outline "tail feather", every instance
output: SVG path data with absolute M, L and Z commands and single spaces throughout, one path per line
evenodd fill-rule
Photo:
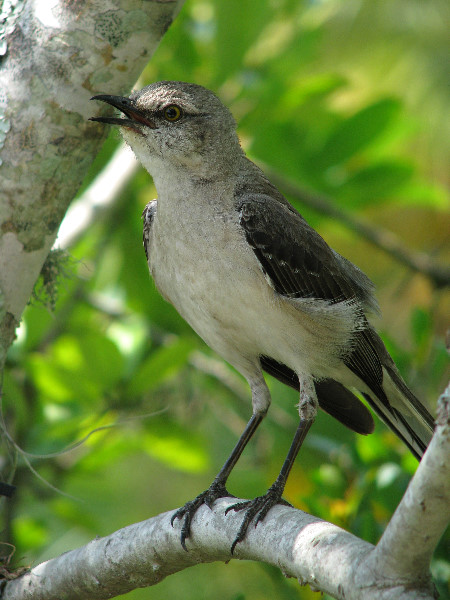
M 432 416 L 406 385 L 396 370 L 392 370 L 391 364 L 383 367 L 383 386 L 389 400 L 388 404 L 374 396 L 364 394 L 367 401 L 377 414 L 408 447 L 418 460 L 420 460 L 432 437 L 434 428 L 434 421 Z
M 352 357 L 348 365 L 366 386 L 362 386 L 361 392 L 369 405 L 383 422 L 402 440 L 416 458 L 420 460 L 430 441 L 434 430 L 434 421 L 432 416 L 404 382 L 382 341 L 369 325 L 369 330 L 361 338 L 359 346 Z M 352 392 L 340 383 L 332 379 L 323 379 L 314 382 L 320 407 L 326 412 L 357 433 L 367 434 L 373 432 L 373 421 L 367 409 Z M 264 370 L 285 384 L 299 390 L 298 376 L 288 367 L 267 356 L 261 356 L 260 361 Z M 366 355 L 374 354 L 375 356 L 370 362 L 379 365 L 379 375 L 366 377 L 368 362 L 361 360 L 361 348 L 367 350 Z
M 408 447 L 415 456 L 420 460 L 432 436 L 434 427 L 433 417 L 407 386 L 400 375 L 395 364 L 381 339 L 370 324 L 366 321 L 366 328 L 356 333 L 352 352 L 343 359 L 346 366 L 365 384 L 359 389 L 369 404 L 377 414 Z
M 433 430 L 427 426 L 422 426 L 422 423 L 413 420 L 397 409 L 393 407 L 387 408 L 385 404 L 380 403 L 378 399 L 374 399 L 367 394 L 363 394 L 369 404 L 379 417 L 405 444 L 410 450 L 417 460 L 421 459 L 432 437 Z
M 402 396 L 402 402 L 407 404 L 411 413 L 415 416 L 419 423 L 423 423 L 424 427 L 430 431 L 433 432 L 435 424 L 433 417 L 429 412 L 411 391 L 405 383 L 398 372 L 397 369 L 391 359 L 390 363 L 386 364 L 385 368 L 390 379 L 396 389 L 397 395 Z

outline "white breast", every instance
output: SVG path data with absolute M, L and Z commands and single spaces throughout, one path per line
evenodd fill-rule
M 159 199 L 149 238 L 149 267 L 158 289 L 207 344 L 242 372 L 242 366 L 261 355 L 270 356 L 294 369 L 298 373 L 304 372 L 325 375 L 340 362 L 338 358 L 341 348 L 347 344 L 354 324 L 353 309 L 348 306 L 313 300 L 289 300 L 276 293 L 266 280 L 255 254 L 246 241 L 238 221 L 238 211 L 222 211 L 210 205 L 199 209 L 194 202 L 175 207 Z

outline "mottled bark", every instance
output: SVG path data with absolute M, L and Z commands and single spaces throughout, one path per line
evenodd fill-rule
M 80 185 L 105 136 L 105 128 L 86 120 L 102 107 L 88 101 L 97 92 L 120 94 L 129 92 L 184 0 L 14 0 L 5 0 L 0 9 L 0 367 L 42 266 L 53 243 L 60 223 L 69 204 Z

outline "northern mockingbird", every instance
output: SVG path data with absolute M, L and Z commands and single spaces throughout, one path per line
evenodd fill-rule
M 230 112 L 211 91 L 191 83 L 164 81 L 150 85 L 128 97 L 101 95 L 93 97 L 120 110 L 122 117 L 96 117 L 91 120 L 120 126 L 123 137 L 153 178 L 159 196 L 144 208 L 144 245 L 150 271 L 158 289 L 208 345 L 244 375 L 251 389 L 253 414 L 232 453 L 208 489 L 175 513 L 171 520 L 183 519 L 181 542 L 185 549 L 193 515 L 203 503 L 210 507 L 217 498 L 230 496 L 225 483 L 246 445 L 267 412 L 271 401 L 263 370 L 299 391 L 299 424 L 280 474 L 265 495 L 233 506 L 229 509 L 246 512 L 232 549 L 244 538 L 250 522 L 261 522 L 273 505 L 286 502 L 281 498 L 291 467 L 320 407 L 356 433 L 369 434 L 375 428 L 370 411 L 348 388 L 359 390 L 375 413 L 395 432 L 417 458 L 421 457 L 433 433 L 433 418 L 405 384 L 379 336 L 365 317 L 368 312 L 378 310 L 372 283 L 362 271 L 331 248 L 266 178 L 260 169 L 245 156 L 235 131 L 236 124 Z

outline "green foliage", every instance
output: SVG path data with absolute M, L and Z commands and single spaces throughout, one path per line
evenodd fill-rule
M 353 157 L 373 144 L 390 128 L 398 115 L 401 107 L 400 102 L 389 98 L 385 98 L 363 108 L 342 121 L 332 130 L 319 151 L 311 156 L 311 163 L 315 165 L 315 169 L 321 172 L 333 166 L 345 163 Z
M 4 380 L 3 413 L 9 432 L 22 450 L 34 455 L 59 454 L 50 458 L 28 458 L 41 477 L 61 491 L 56 491 L 33 474 L 19 451 L 16 477 L 17 501 L 5 525 L 23 563 L 32 564 L 127 524 L 179 506 L 209 486 L 251 413 L 249 391 L 234 371 L 211 353 L 159 294 L 150 280 L 142 247 L 141 210 L 156 194 L 149 177 L 141 171 L 107 214 L 100 217 L 71 251 L 70 275 L 61 280 L 56 294 L 53 275 L 44 281 L 49 301 L 30 303 L 10 354 Z M 393 4 L 350 0 L 333 2 L 188 0 L 144 73 L 140 85 L 159 79 L 183 79 L 212 87 L 230 107 L 240 124 L 238 132 L 248 153 L 308 188 L 330 195 L 340 205 L 377 227 L 396 232 L 409 249 L 435 254 L 443 262 L 447 231 L 445 182 L 449 134 L 445 114 L 446 74 L 439 57 L 445 49 L 443 21 L 430 19 L 443 8 L 439 0 L 430 2 L 425 16 L 418 1 L 408 3 L 408 20 L 399 17 Z M 322 413 L 309 435 L 286 488 L 286 498 L 296 506 L 343 526 L 372 543 L 377 541 L 416 468 L 415 459 L 379 421 L 373 436 L 357 437 Z M 444 338 L 446 297 L 426 277 L 413 273 L 348 229 L 297 203 L 297 207 L 334 248 L 360 266 L 376 283 L 384 317 L 377 324 L 404 377 L 433 410 L 445 382 L 446 356 Z M 156 588 L 130 593 L 130 600 L 180 596 L 187 600 L 214 597 L 225 599 L 316 598 L 314 594 L 269 567 L 233 561 L 228 565 L 203 565 L 170 578 Z M 296 393 L 269 379 L 274 402 L 269 415 L 232 474 L 231 492 L 252 497 L 264 491 L 278 473 L 296 425 Z M 120 138 L 113 131 L 83 185 L 82 192 L 110 158 Z M 442 544 L 433 567 L 443 598 L 449 569 Z M 59 453 L 87 436 L 85 442 L 69 452 Z M 14 450 L 9 446 L 4 457 L 14 463 Z
M 156 350 L 142 363 L 130 382 L 129 391 L 132 395 L 138 395 L 154 390 L 165 379 L 176 373 L 187 364 L 190 355 L 192 351 L 192 343 L 189 339 L 175 338 L 169 345 L 161 347 Z

